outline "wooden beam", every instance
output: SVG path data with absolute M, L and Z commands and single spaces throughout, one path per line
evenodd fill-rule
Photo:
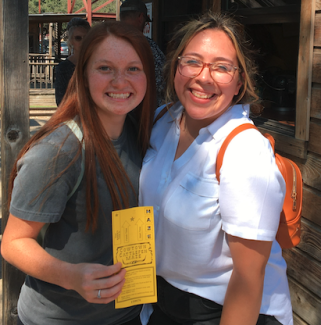
M 302 218 L 301 240 L 298 246 L 297 247 L 301 250 L 309 255 L 318 261 L 321 262 L 321 227 L 317 225 L 310 222 L 304 218 Z
M 321 325 L 321 303 L 320 298 L 314 295 L 303 287 L 299 282 L 289 278 L 289 284 L 291 296 L 291 299 L 293 310 L 298 316 L 299 314 L 300 319 L 296 318 L 296 322 L 294 323 L 299 325 L 303 324 L 316 325 Z
M 302 0 L 301 3 L 300 26 L 299 49 L 297 77 L 297 82 L 296 107 L 297 107 L 296 114 L 296 126 L 295 135 L 296 139 L 308 141 L 309 137 L 310 108 L 311 94 L 312 66 L 313 44 L 314 23 L 315 11 L 315 0 Z
M 319 49 L 315 49 L 313 53 L 312 63 L 313 67 L 312 72 L 312 82 L 315 83 L 321 83 L 321 52 Z M 321 36 L 321 27 L 320 29 L 320 38 Z M 320 45 L 321 47 L 321 42 Z
M 282 134 L 281 133 L 271 129 L 257 125 L 259 130 L 264 134 L 264 133 L 268 133 L 272 135 L 274 137 L 275 141 L 275 148 L 277 152 L 288 154 L 297 157 L 305 159 L 306 157 L 306 146 L 307 146 L 305 141 L 295 139 L 293 136 Z M 280 126 L 282 126 L 281 123 Z
M 302 320 L 299 316 L 294 313 L 293 314 L 293 324 L 296 325 L 309 325 L 309 324 Z
M 310 127 L 310 140 L 308 144 L 308 150 L 310 151 L 318 154 L 321 155 L 321 140 L 320 142 L 321 136 L 321 125 L 318 123 L 312 122 L 311 120 Z
M 303 163 L 298 162 L 300 161 L 296 161 L 302 173 L 303 182 L 310 187 L 315 189 L 319 191 L 321 191 L 321 156 L 310 152 L 309 153 L 305 162 Z M 317 205 L 319 201 L 318 199 L 315 203 Z M 311 203 L 313 202 L 312 200 Z M 319 211 L 318 214 L 319 216 Z
M 92 0 L 87 0 L 87 20 L 91 27 L 92 23 Z
M 221 12 L 221 0 L 213 0 L 212 6 L 211 10 L 214 12 Z
M 107 1 L 93 10 L 93 12 L 97 12 L 101 9 L 105 7 L 107 5 L 114 1 L 118 2 L 115 0 L 109 0 Z M 116 10 L 117 12 L 117 8 L 116 6 Z M 117 4 L 116 5 L 117 7 Z
M 121 3 L 120 5 L 120 0 L 115 0 L 116 2 L 116 20 L 119 21 L 120 21 L 120 7 Z
M 22 0 L 2 0 L 0 3 L 0 31 L 1 35 L 0 68 L 1 119 L 1 153 L 2 185 L 2 230 L 4 230 L 7 222 L 9 212 L 7 204 L 8 196 L 7 192 L 9 175 L 18 153 L 29 138 L 29 108 L 28 110 L 29 78 L 28 41 L 28 1 Z M 24 274 L 3 260 L 2 268 L 3 284 L 3 307 L 2 324 L 13 325 L 17 324 L 17 302 L 21 286 L 25 278 Z
M 302 215 L 306 221 L 308 220 L 321 227 L 320 210 L 321 212 L 321 191 L 318 191 L 310 187 L 304 185 L 303 190 L 303 196 Z M 306 248 L 302 248 L 302 250 L 306 251 Z M 304 242 L 305 242 L 309 241 L 305 239 Z M 321 255 L 321 252 L 316 253 Z M 320 238 L 321 240 L 321 236 L 320 234 Z
M 320 280 L 321 272 L 321 263 L 315 260 L 308 255 L 296 248 L 291 249 L 287 249 L 283 251 L 283 256 L 287 264 L 287 272 L 288 276 L 294 279 L 300 283 L 300 285 L 304 287 L 309 291 L 315 295 L 320 299 L 321 293 L 321 284 Z M 320 322 L 315 324 L 316 325 L 321 324 L 321 320 Z M 321 314 L 321 308 L 319 312 Z
M 319 84 L 317 88 L 315 84 L 312 88 L 311 105 L 311 117 L 313 118 L 317 118 L 321 120 L 321 107 L 320 102 L 321 104 L 321 88 Z
M 315 19 L 314 34 L 314 46 L 321 46 L 321 40 L 320 42 L 321 32 L 321 13 L 317 12 L 315 15 Z

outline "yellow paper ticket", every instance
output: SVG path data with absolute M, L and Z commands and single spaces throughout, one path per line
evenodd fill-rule
M 121 262 L 122 267 L 126 269 L 125 283 L 123 287 L 122 292 L 115 301 L 115 309 L 123 308 L 135 305 L 147 303 L 157 302 L 156 279 L 155 247 L 154 224 L 154 218 L 153 207 L 137 207 L 112 212 L 113 249 L 113 253 L 114 263 Z

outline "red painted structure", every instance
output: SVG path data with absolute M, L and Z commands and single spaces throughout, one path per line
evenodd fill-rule
M 108 0 L 102 4 L 96 7 L 92 6 L 99 1 L 97 0 L 82 0 L 84 6 L 80 9 L 75 12 L 73 12 L 75 4 L 77 0 L 67 0 L 67 14 L 79 14 L 84 13 L 86 14 L 86 18 L 90 25 L 91 25 L 93 20 L 100 20 L 109 18 L 110 19 L 118 19 L 119 14 L 120 0 L 112 0 Z M 114 1 L 116 2 L 116 13 L 106 13 L 98 12 L 107 5 L 113 2 Z M 39 13 L 41 13 L 41 0 L 39 0 Z

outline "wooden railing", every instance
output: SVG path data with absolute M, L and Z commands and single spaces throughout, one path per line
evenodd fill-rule
M 58 63 L 55 62 L 55 58 L 50 56 L 47 54 L 29 54 L 30 78 L 30 89 L 54 89 L 54 68 Z

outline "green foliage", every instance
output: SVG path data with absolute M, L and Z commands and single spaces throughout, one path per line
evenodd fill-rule
M 67 13 L 67 0 L 41 0 L 41 13 Z M 29 14 L 39 14 L 39 0 L 29 0 Z M 111 2 L 111 3 L 99 10 L 99 12 L 106 13 L 116 13 L 116 1 Z M 76 0 L 73 12 L 75 12 L 83 7 L 83 0 Z M 92 10 L 93 10 L 108 1 L 106 0 L 99 0 L 92 5 Z M 89 1 L 91 0 L 86 0 Z

